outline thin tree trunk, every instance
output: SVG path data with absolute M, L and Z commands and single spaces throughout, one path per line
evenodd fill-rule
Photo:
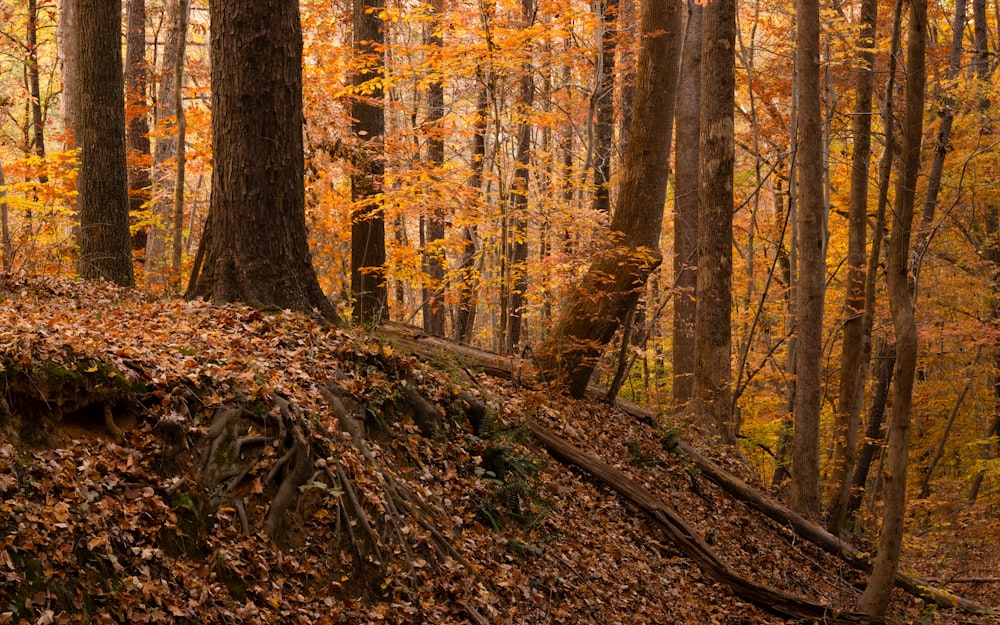
M 190 7 L 190 0 L 171 0 L 168 9 L 167 25 L 168 31 L 161 63 L 156 110 L 158 134 L 153 152 L 153 169 L 156 186 L 156 200 L 152 208 L 153 222 L 147 232 L 145 267 L 148 280 L 153 284 L 165 284 L 168 264 L 167 242 L 171 224 L 177 231 L 176 214 L 177 186 L 183 184 L 180 179 L 181 125 L 184 119 L 182 92 L 186 51 L 186 44 Z M 173 268 L 174 278 L 179 278 L 177 270 Z
M 381 206 L 381 190 L 385 172 L 383 138 L 385 127 L 382 86 L 379 81 L 371 82 L 372 77 L 384 73 L 384 47 L 385 37 L 379 12 L 385 5 L 384 0 L 353 0 L 353 44 L 356 54 L 370 60 L 367 70 L 357 72 L 352 78 L 352 84 L 359 87 L 368 83 L 362 93 L 357 93 L 351 103 L 352 131 L 361 143 L 354 164 L 357 170 L 351 177 L 351 196 L 356 208 L 353 212 L 351 244 L 352 254 L 352 289 L 355 299 L 353 317 L 357 323 L 376 324 L 389 318 L 385 266 L 386 258 L 385 235 L 385 222 Z
M 59 0 L 58 9 L 57 35 L 61 72 L 61 98 L 65 139 L 65 147 L 70 148 L 76 145 L 74 138 L 76 122 L 76 115 L 79 84 L 77 57 L 77 31 L 75 6 L 78 0 Z
M 27 42 L 28 62 L 27 72 L 31 101 L 31 120 L 32 132 L 31 149 L 33 154 L 44 162 L 46 154 L 44 131 L 44 118 L 40 86 L 37 33 L 38 23 L 38 11 L 37 0 L 28 0 Z M 43 184 L 47 183 L 47 177 L 44 173 L 39 176 L 39 182 Z
M 6 191 L 1 188 L 6 184 L 3 165 L 0 162 L 0 249 L 3 255 L 3 261 L 0 265 L 4 273 L 8 273 L 13 269 L 14 249 L 9 224 L 9 208 Z
M 149 134 L 147 92 L 146 35 L 146 0 L 129 0 L 128 5 L 126 35 L 126 52 L 124 73 L 126 114 L 126 134 L 129 166 L 128 170 L 129 208 L 132 224 L 138 219 L 137 215 L 150 198 L 151 179 L 150 172 L 151 148 Z M 146 251 L 147 229 L 141 228 L 132 233 L 131 244 L 133 251 Z
M 442 202 L 434 200 L 425 224 L 425 242 L 423 268 L 430 282 L 423 290 L 422 316 L 424 330 L 434 336 L 444 336 L 446 312 L 444 301 L 444 280 L 446 261 L 442 242 L 445 236 L 445 223 Z M 444 87 L 443 76 L 438 75 L 427 87 L 427 104 L 428 112 L 425 125 L 429 134 L 427 142 L 427 159 L 431 167 L 439 168 L 443 166 L 445 158 L 445 143 L 442 122 L 444 115 Z M 433 18 L 427 27 L 425 41 L 434 54 L 440 54 L 443 48 L 442 23 L 443 1 L 437 0 L 432 4 Z
M 834 448 L 831 477 L 831 496 L 828 509 L 827 529 L 836 535 L 842 531 L 846 517 L 846 507 L 850 492 L 850 481 L 856 460 L 857 438 L 864 386 L 864 362 L 871 338 L 864 325 L 868 194 L 871 147 L 871 125 L 874 73 L 874 50 L 878 0 L 864 0 L 862 4 L 855 81 L 856 89 L 852 128 L 852 155 L 849 200 L 847 270 L 847 286 L 845 296 L 840 382 L 834 427 Z
M 475 265 L 478 249 L 475 225 L 466 225 L 463 232 L 463 247 L 459 270 L 460 274 L 459 300 L 456 313 L 455 334 L 456 340 L 470 343 L 474 335 L 474 330 L 478 297 L 476 291 L 479 282 Z M 482 193 L 482 175 L 486 154 L 486 146 L 490 89 L 486 78 L 481 69 L 477 71 L 478 81 L 477 99 L 472 146 L 471 174 L 468 181 L 468 185 L 472 193 L 478 198 Z
M 799 276 L 797 286 L 796 338 L 797 342 L 791 494 L 792 507 L 805 516 L 816 520 L 820 513 L 819 476 L 819 435 L 822 392 L 822 366 L 823 320 L 826 272 L 825 261 L 826 242 L 823 182 L 822 116 L 820 83 L 819 0 L 798 0 L 796 4 L 796 54 L 799 118 L 797 148 L 799 201 L 798 222 Z
M 902 159 L 897 186 L 887 266 L 888 292 L 896 340 L 897 354 L 893 400 L 893 416 L 888 433 L 888 451 L 885 474 L 885 495 L 878 549 L 872 575 L 860 601 L 861 611 L 879 617 L 884 616 L 889 604 L 901 553 L 904 528 L 906 489 L 913 384 L 917 357 L 918 343 L 914 314 L 913 292 L 909 277 L 909 256 L 915 194 L 920 164 L 926 73 L 927 8 L 924 0 L 911 0 L 906 59 L 906 108 L 902 147 Z
M 674 246 L 673 264 L 675 287 L 672 333 L 672 388 L 671 407 L 674 414 L 684 414 L 693 396 L 695 360 L 695 338 L 698 247 L 698 178 L 699 158 L 702 33 L 703 6 L 697 2 L 689 0 L 686 4 L 687 16 L 678 90 L 675 157 Z M 701 423 L 713 430 L 714 423 Z M 701 415 L 693 415 L 697 420 Z
M 605 213 L 610 212 L 611 207 L 610 186 L 611 162 L 614 133 L 614 103 L 615 67 L 617 32 L 616 25 L 619 9 L 618 0 L 602 0 L 594 5 L 599 12 L 600 26 L 597 44 L 599 49 L 596 57 L 598 61 L 597 84 L 591 96 L 591 104 L 593 132 L 592 155 L 592 175 L 594 188 L 593 209 Z
M 508 353 L 513 353 L 521 341 L 522 327 L 526 292 L 528 287 L 527 270 L 528 246 L 528 193 L 532 153 L 531 144 L 532 128 L 530 122 L 530 113 L 534 103 L 534 84 L 532 63 L 528 62 L 522 70 L 526 73 L 521 77 L 517 108 L 521 120 L 518 128 L 514 175 L 510 193 L 511 210 L 509 215 L 511 222 L 508 245 L 510 250 L 508 268 L 511 287 L 507 304 L 506 341 L 504 348 Z M 535 0 L 522 0 L 522 16 L 524 27 L 529 28 L 532 24 L 535 11 Z
M 930 493 L 930 481 L 937 466 L 944 453 L 947 441 L 951 430 L 966 397 L 973 384 L 974 378 L 970 377 L 960 393 L 950 413 L 933 455 L 930 460 L 925 470 L 919 486 L 919 493 L 918 497 L 922 499 L 929 497 Z M 977 356 L 974 364 L 978 364 L 980 350 L 977 350 Z
M 884 337 L 881 337 L 875 350 L 872 378 L 873 382 L 871 403 L 869 408 L 866 432 L 858 456 L 851 482 L 851 488 L 846 507 L 846 515 L 849 520 L 859 509 L 870 471 L 876 452 L 883 448 L 885 437 L 883 425 L 896 360 L 895 344 Z

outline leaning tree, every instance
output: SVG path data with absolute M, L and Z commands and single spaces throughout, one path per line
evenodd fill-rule
M 610 225 L 609 247 L 595 258 L 582 282 L 574 288 L 549 339 L 538 350 L 540 368 L 546 377 L 559 380 L 576 397 L 584 394 L 602 347 L 608 343 L 642 292 L 650 274 L 662 261 L 659 243 L 669 170 L 669 157 L 675 97 L 679 67 L 680 20 L 679 3 L 669 0 L 646 0 L 642 6 L 641 22 L 642 36 L 637 69 L 633 117 L 621 175 L 617 202 Z
M 188 289 L 188 297 L 202 297 L 220 303 L 239 301 L 258 308 L 314 310 L 331 319 L 336 313 L 318 284 L 308 245 L 304 208 L 304 169 L 302 93 L 302 34 L 297 0 L 231 0 L 210 3 L 212 78 L 213 168 L 211 206 Z

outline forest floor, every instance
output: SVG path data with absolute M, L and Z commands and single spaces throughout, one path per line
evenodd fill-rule
M 742 624 L 809 622 L 739 598 L 692 555 L 691 546 L 714 554 L 732 574 L 829 607 L 829 623 L 856 607 L 866 576 L 721 490 L 675 448 L 680 425 L 660 416 L 645 419 L 598 400 L 569 401 L 523 374 L 505 379 L 458 348 L 414 356 L 418 333 L 367 333 L 327 327 L 304 315 L 145 297 L 142 293 L 72 280 L 15 278 L 0 282 L 0 623 L 245 623 Z M 978 570 L 981 578 L 998 576 L 1000 560 L 990 510 L 969 509 L 935 529 L 904 556 L 906 568 L 940 580 Z M 687 548 L 605 483 L 541 445 L 540 430 L 576 447 L 686 522 Z M 944 608 L 898 591 L 890 615 L 893 623 L 997 623 L 997 618 Z M 948 585 L 968 599 L 1000 607 L 1000 583 Z M 740 461 L 712 449 L 701 450 L 715 462 L 752 485 L 754 478 Z

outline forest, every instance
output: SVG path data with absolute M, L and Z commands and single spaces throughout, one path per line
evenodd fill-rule
M 322 558 L 341 561 L 337 595 L 397 608 L 390 622 L 550 622 L 502 610 L 504 583 L 492 578 L 473 593 L 460 579 L 491 567 L 464 549 L 507 557 L 478 533 L 476 546 L 440 512 L 462 487 L 478 494 L 468 518 L 497 531 L 524 558 L 551 558 L 543 538 L 574 533 L 546 515 L 579 484 L 560 483 L 532 454 L 547 454 L 619 494 L 708 577 L 773 616 L 822 622 L 875 622 L 916 617 L 894 588 L 987 620 L 1000 595 L 1000 558 L 989 539 L 1000 531 L 1000 200 L 995 199 L 999 114 L 993 114 L 1000 6 L 981 0 L 601 0 L 565 3 L 548 0 L 228 0 L 0 0 L 0 382 L 0 488 L 9 536 L 26 536 L 21 518 L 83 525 L 39 484 L 59 484 L 65 440 L 87 440 L 79 450 L 126 484 L 119 503 L 173 529 L 171 536 L 134 528 L 132 557 L 117 534 L 88 534 L 61 573 L 9 539 L 0 558 L 10 589 L 0 592 L 0 622 L 127 622 L 139 614 L 122 599 L 113 610 L 70 583 L 43 601 L 43 579 L 71 579 L 77 566 L 94 571 L 101 591 L 162 600 L 162 617 L 231 623 L 222 599 L 210 618 L 171 600 L 167 588 L 201 588 L 203 603 L 219 590 L 193 570 L 167 574 L 175 557 L 231 563 L 212 572 L 236 601 L 252 596 L 271 616 L 246 612 L 236 620 L 325 622 L 309 612 L 328 583 Z M 748 580 L 746 565 L 719 561 L 711 528 L 690 529 L 663 501 L 690 515 L 711 499 L 741 501 L 770 519 L 769 534 L 787 527 L 865 574 L 805 600 L 820 583 L 804 577 L 795 596 Z M 212 529 L 223 524 L 309 554 L 311 524 L 336 527 L 338 545 L 304 566 L 314 578 L 279 598 L 231 578 L 252 564 L 253 546 L 226 547 Z M 572 618 L 582 608 L 547 588 L 551 622 L 612 622 L 609 613 Z M 285 579 L 304 575 L 277 550 L 253 565 Z M 691 492 L 656 495 L 644 490 L 659 471 Z M 608 439 L 623 455 L 610 467 L 565 441 L 603 455 Z M 160 568 L 163 588 L 116 580 Z M 156 471 L 126 453 L 130 445 L 165 458 Z M 338 614 L 358 619 L 364 610 L 343 598 Z M 433 612 L 443 593 L 455 601 L 447 615 Z M 416 486 L 432 468 L 439 486 Z M 466 442 L 442 452 L 459 429 Z M 386 464 L 392 453 L 413 475 Z

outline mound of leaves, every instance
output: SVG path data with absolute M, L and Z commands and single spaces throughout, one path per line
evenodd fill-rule
M 663 428 L 649 427 L 602 403 L 564 401 L 543 387 L 531 388 L 478 373 L 462 363 L 427 365 L 391 339 L 345 332 L 298 313 L 267 314 L 243 307 L 147 298 L 137 292 L 72 280 L 19 278 L 0 286 L 0 622 L 55 623 L 191 622 L 196 623 L 778 623 L 786 621 L 737 599 L 666 541 L 615 494 L 555 462 L 529 439 L 531 424 L 541 424 L 593 451 L 683 511 L 702 535 L 740 572 L 849 607 L 862 580 L 798 540 L 791 532 L 730 499 L 663 447 Z M 907 603 L 900 614 L 951 623 L 949 613 Z

